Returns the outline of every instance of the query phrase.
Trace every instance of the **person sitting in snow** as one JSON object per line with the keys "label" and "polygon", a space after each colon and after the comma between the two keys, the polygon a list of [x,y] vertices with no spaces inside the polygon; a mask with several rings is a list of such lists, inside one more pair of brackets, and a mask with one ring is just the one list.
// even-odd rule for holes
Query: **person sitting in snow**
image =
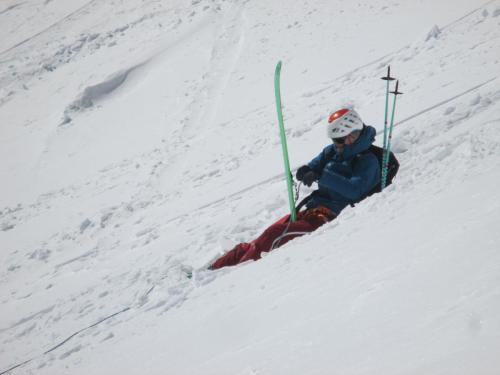
{"label": "person sitting in snow", "polygon": [[268,252],[286,243],[292,239],[314,231],[321,226],[337,217],[345,207],[361,201],[380,183],[380,165],[377,156],[368,150],[374,142],[376,133],[375,128],[365,125],[356,111],[350,109],[342,108],[330,115],[327,127],[327,135],[334,143],[323,149],[321,153],[306,165],[300,167],[296,173],[297,180],[302,181],[306,186],[310,186],[316,181],[319,187],[308,197],[305,210],[298,212],[296,221],[290,222],[290,214],[284,217],[269,227],[256,239],[249,243],[241,243],[215,261],[209,268],[213,270],[228,266],[232,266],[250,260],[258,260],[263,252]]}

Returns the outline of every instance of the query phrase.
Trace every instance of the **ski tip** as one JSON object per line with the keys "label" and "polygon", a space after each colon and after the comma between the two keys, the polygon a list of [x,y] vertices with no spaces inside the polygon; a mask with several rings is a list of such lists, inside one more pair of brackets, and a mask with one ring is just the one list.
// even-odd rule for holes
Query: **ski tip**
{"label": "ski tip", "polygon": [[275,69],[275,79],[278,79],[279,75],[280,77],[281,71],[282,63],[283,62],[279,61],[278,62]]}

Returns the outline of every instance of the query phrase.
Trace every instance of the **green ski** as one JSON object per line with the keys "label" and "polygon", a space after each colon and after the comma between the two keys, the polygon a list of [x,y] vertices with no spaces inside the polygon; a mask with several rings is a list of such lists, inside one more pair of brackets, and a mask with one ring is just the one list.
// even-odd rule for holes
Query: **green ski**
{"label": "green ski", "polygon": [[290,205],[290,213],[292,222],[296,220],[296,211],[294,198],[293,191],[293,180],[292,175],[290,169],[287,145],[283,117],[281,100],[280,85],[280,76],[282,63],[283,62],[279,61],[276,67],[275,74],[275,89],[276,105],[278,117],[280,132],[280,136],[283,154],[285,171],[285,175],[287,183],[289,203]]}

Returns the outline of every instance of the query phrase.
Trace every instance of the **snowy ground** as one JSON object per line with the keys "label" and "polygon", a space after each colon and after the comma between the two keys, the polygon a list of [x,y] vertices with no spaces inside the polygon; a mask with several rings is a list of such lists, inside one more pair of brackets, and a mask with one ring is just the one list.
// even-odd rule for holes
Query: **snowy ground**
{"label": "snowy ground", "polygon": [[[500,150],[500,1],[444,0],[434,1],[246,0],[136,0],[105,2],[90,0],[2,0],[0,8],[0,374],[306,374],[498,374],[500,343]],[[394,186],[344,212],[337,220],[255,262],[216,272],[201,271],[188,280],[184,270],[201,266],[239,241],[250,240],[288,210],[274,103],[273,74],[277,60],[283,60],[282,91],[291,163],[295,168],[313,158],[326,144],[324,122],[330,111],[346,103],[354,104],[366,122],[382,129],[385,85],[380,79],[390,63],[404,93],[397,105],[394,147],[402,166]]]}

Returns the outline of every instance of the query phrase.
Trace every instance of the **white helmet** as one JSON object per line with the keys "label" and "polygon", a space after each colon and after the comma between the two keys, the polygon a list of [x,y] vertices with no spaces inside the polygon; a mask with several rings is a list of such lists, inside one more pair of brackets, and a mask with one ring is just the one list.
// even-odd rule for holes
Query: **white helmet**
{"label": "white helmet", "polygon": [[342,137],[346,136],[355,131],[359,131],[363,129],[363,122],[360,117],[358,113],[352,109],[342,108],[333,113],[329,117],[328,122],[327,133],[328,137],[333,139]]}

